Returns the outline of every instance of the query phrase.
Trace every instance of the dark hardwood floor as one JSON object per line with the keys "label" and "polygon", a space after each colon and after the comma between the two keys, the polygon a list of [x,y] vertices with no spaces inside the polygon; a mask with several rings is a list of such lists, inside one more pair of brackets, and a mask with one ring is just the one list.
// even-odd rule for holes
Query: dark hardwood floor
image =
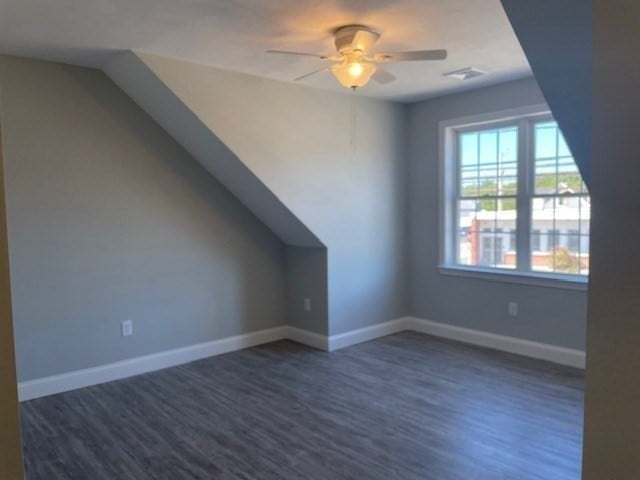
{"label": "dark hardwood floor", "polygon": [[168,479],[280,479],[365,480],[416,479],[439,480],[580,480],[583,396],[583,374],[578,370],[406,332],[328,354],[286,341],[270,344],[116,382],[23,403],[21,408],[27,480],[79,479]]}

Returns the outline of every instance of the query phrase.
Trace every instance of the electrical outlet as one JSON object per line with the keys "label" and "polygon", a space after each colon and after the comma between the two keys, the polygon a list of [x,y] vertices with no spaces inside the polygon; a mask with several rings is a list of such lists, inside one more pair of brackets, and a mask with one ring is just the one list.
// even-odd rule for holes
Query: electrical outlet
{"label": "electrical outlet", "polygon": [[509,316],[513,317],[517,317],[518,315],[518,303],[514,302],[509,302],[508,305],[508,312]]}
{"label": "electrical outlet", "polygon": [[311,299],[309,298],[305,298],[304,301],[304,309],[306,312],[310,312],[311,310]]}
{"label": "electrical outlet", "polygon": [[129,336],[133,335],[133,324],[132,320],[126,320],[121,322],[121,334],[124,338],[124,336]]}

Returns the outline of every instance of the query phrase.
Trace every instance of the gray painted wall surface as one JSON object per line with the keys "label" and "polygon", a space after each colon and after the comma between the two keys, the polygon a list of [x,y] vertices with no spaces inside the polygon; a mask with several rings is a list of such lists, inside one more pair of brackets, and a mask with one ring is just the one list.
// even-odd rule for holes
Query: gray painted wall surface
{"label": "gray painted wall surface", "polygon": [[[406,216],[405,175],[405,106],[346,94],[338,94],[221,70],[191,63],[144,54],[137,54],[145,63],[278,198],[328,247],[328,269],[329,333],[336,334],[390,320],[406,314],[405,289]],[[327,330],[326,321],[324,325],[309,324],[310,329],[321,333]],[[356,110],[352,144],[351,116],[352,100]],[[291,299],[299,304],[303,299]]]}
{"label": "gray painted wall surface", "polygon": [[640,478],[640,412],[639,408],[640,390],[639,372],[640,367],[640,252],[638,245],[640,226],[637,220],[640,209],[640,136],[637,131],[640,120],[640,48],[640,4],[635,0],[620,0],[612,9],[612,1],[594,0],[594,42],[593,47],[594,69],[592,75],[594,91],[593,151],[591,249],[592,261],[588,310],[588,331],[583,480],[634,480]]}
{"label": "gray painted wall surface", "polygon": [[[5,57],[0,62],[9,235],[18,372],[22,381],[235,335],[286,323],[286,278],[284,245],[110,81],[99,71]],[[134,336],[120,338],[120,321],[134,319]]]}
{"label": "gray painted wall surface", "polygon": [[511,0],[501,0],[503,6],[533,70],[537,81],[562,130],[567,142],[571,149],[585,181],[589,185],[591,178],[591,138],[592,106],[592,74],[593,65],[592,46],[593,4],[592,0],[539,0],[535,1]]}
{"label": "gray painted wall surface", "polygon": [[[544,99],[534,79],[526,79],[457,95],[448,96],[415,104],[409,106],[408,144],[409,152],[408,186],[409,190],[409,308],[412,315],[454,325],[577,349],[584,349],[586,338],[586,292],[503,283],[444,275],[439,272],[440,211],[439,121],[543,103]],[[519,302],[519,316],[515,319],[507,316],[507,305],[509,301]]]}
{"label": "gray painted wall surface", "polygon": [[[327,252],[326,248],[315,248],[287,246],[286,251],[288,306],[288,314],[289,324],[294,327],[327,335],[328,299]],[[310,300],[310,310],[305,309],[305,298]]]}
{"label": "gray painted wall surface", "polygon": [[321,247],[322,243],[283,203],[210,129],[134,52],[126,52],[116,56],[107,66],[105,73],[133,99],[175,140],[181,145],[222,184],[285,243],[289,245]]}
{"label": "gray painted wall surface", "polygon": [[22,480],[24,475],[18,401],[16,381],[16,369],[10,281],[8,241],[5,200],[3,151],[2,144],[2,132],[0,127],[0,386],[0,478],[7,480]]}

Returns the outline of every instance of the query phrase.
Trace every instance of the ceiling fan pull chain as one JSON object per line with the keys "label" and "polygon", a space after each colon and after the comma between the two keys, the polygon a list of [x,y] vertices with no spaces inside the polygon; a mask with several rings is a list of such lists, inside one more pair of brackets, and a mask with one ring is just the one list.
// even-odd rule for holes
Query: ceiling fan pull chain
{"label": "ceiling fan pull chain", "polygon": [[354,154],[356,150],[356,126],[357,114],[355,100],[356,100],[355,93],[355,89],[352,89],[352,92],[350,102],[350,142],[353,147]]}

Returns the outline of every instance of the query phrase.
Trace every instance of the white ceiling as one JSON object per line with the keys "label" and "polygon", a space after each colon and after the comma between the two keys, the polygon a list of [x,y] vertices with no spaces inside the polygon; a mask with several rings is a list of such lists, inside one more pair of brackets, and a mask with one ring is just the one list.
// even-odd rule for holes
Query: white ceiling
{"label": "white ceiling", "polygon": [[[268,49],[284,49],[320,53],[334,53],[332,31],[342,25],[356,23],[369,26],[382,33],[376,51],[392,51],[446,48],[450,58],[440,62],[418,62],[389,65],[385,67],[399,79],[385,86],[372,83],[361,90],[362,95],[405,101],[412,101],[531,75],[529,66],[498,0],[119,0],[0,0],[0,53],[40,58],[100,68],[116,51],[131,49],[188,60],[230,70],[286,81],[323,66],[323,61],[311,58],[268,55],[263,52]],[[470,66],[489,72],[486,76],[464,82],[442,77],[443,73]],[[306,85],[338,90],[344,89],[327,72],[301,81]]]}

